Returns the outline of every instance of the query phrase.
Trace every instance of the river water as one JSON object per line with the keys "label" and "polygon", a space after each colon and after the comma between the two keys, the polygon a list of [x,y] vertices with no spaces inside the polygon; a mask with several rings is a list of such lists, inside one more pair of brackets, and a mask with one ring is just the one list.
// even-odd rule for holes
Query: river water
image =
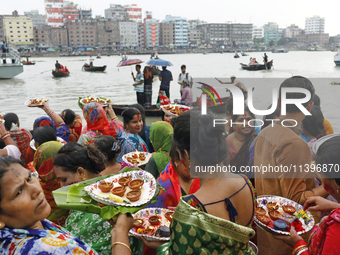
{"label": "river water", "polygon": [[[77,113],[81,114],[81,110],[78,106],[77,101],[79,96],[86,96],[93,95],[111,98],[114,104],[131,104],[136,103],[136,96],[132,85],[131,70],[135,72],[134,66],[116,68],[120,60],[120,56],[103,56],[93,62],[95,66],[107,65],[107,70],[103,73],[82,72],[82,65],[86,62],[90,62],[88,57],[38,57],[29,59],[36,62],[35,66],[24,66],[24,72],[12,79],[0,80],[0,113],[14,112],[19,116],[21,127],[31,129],[35,118],[46,114],[41,109],[25,107],[24,103],[27,99],[37,97],[51,97],[49,103],[51,108],[58,113],[67,108],[73,109]],[[181,65],[186,64],[187,70],[196,82],[200,78],[212,78],[217,77],[228,82],[230,76],[234,75],[249,87],[255,87],[254,94],[254,105],[259,109],[266,109],[271,102],[271,87],[279,86],[283,79],[296,75],[301,75],[311,79],[321,100],[321,107],[324,115],[332,124],[335,132],[340,132],[340,120],[337,112],[340,108],[340,86],[332,85],[331,82],[340,82],[340,68],[335,66],[333,59],[336,52],[324,51],[316,52],[298,51],[285,53],[268,53],[269,60],[273,59],[274,63],[273,69],[253,72],[240,69],[240,63],[249,63],[249,56],[262,60],[263,52],[249,53],[248,57],[233,58],[233,53],[192,54],[177,54],[161,55],[160,58],[171,61],[174,66],[168,67],[174,77],[170,90],[171,101],[180,97],[179,88],[177,81]],[[65,78],[54,78],[51,73],[56,60],[69,69],[71,74]],[[153,85],[153,105],[156,100],[159,87],[158,79]],[[149,61],[150,55],[135,55],[128,58],[138,58],[145,62]],[[264,82],[257,78],[276,78],[268,79]],[[149,123],[158,118],[147,119]],[[194,98],[198,95],[194,91]]]}

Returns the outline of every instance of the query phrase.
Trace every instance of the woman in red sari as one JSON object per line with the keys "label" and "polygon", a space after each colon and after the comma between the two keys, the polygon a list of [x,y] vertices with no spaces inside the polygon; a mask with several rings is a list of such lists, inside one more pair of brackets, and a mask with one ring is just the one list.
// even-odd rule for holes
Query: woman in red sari
{"label": "woman in red sari", "polygon": [[95,139],[102,135],[107,135],[112,136],[116,138],[118,134],[122,132],[123,128],[119,121],[117,116],[115,115],[111,105],[109,104],[108,112],[112,120],[108,121],[105,111],[100,104],[95,102],[92,102],[84,106],[83,113],[85,119],[87,123],[85,130],[79,138],[78,143],[82,145],[86,145],[92,143],[94,143]]}
{"label": "woman in red sari", "polygon": [[80,115],[75,113],[73,110],[69,109],[66,109],[61,112],[61,118],[62,118],[69,129],[70,132],[69,139],[70,142],[77,142],[81,134],[82,128],[82,120]]}
{"label": "woman in red sari", "polygon": [[30,142],[32,138],[32,137],[31,133],[27,130],[23,129],[20,129],[20,125],[18,117],[15,113],[7,113],[4,117],[4,124],[6,129],[10,134],[12,138],[16,143],[21,153],[21,159],[26,167],[27,164],[33,160],[34,152],[30,147]]}
{"label": "woman in red sari", "polygon": [[[310,211],[332,211],[329,215],[324,217],[319,224],[316,225],[310,235],[307,243],[298,235],[294,229],[291,230],[291,236],[278,236],[275,238],[283,240],[288,244],[293,247],[292,255],[322,255],[320,254],[335,255],[340,254],[340,247],[338,243],[340,236],[340,205],[320,197],[309,197],[305,203],[304,208]],[[339,167],[340,163],[340,135],[329,135],[321,138],[314,144],[313,148],[314,154],[316,151],[316,166],[329,166],[327,171],[323,173],[321,178],[324,189],[340,203],[340,179],[338,174],[334,173],[334,169],[330,169],[331,165]]]}

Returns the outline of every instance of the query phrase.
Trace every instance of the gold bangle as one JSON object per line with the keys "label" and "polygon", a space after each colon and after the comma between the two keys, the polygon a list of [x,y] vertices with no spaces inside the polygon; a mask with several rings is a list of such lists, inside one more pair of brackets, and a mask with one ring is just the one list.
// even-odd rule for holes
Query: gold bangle
{"label": "gold bangle", "polygon": [[130,246],[122,242],[114,242],[111,246],[111,250],[114,246],[114,245],[118,244],[122,245],[127,248],[130,252],[131,254],[132,252],[130,247],[128,247]]}
{"label": "gold bangle", "polygon": [[298,253],[300,253],[298,252],[305,248],[309,248],[308,247],[307,245],[300,245],[302,246],[298,246],[294,251],[293,249],[292,255],[296,255]]}

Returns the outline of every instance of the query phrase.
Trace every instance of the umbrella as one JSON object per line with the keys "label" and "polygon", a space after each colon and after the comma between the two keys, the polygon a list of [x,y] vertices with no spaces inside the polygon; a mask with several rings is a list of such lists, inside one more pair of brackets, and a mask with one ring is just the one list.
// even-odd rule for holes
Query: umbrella
{"label": "umbrella", "polygon": [[120,61],[118,65],[117,66],[117,67],[128,66],[142,63],[144,61],[142,61],[138,59],[129,59],[121,61]]}
{"label": "umbrella", "polygon": [[171,62],[169,61],[164,60],[160,59],[152,59],[148,61],[147,64],[153,66],[173,66]]}

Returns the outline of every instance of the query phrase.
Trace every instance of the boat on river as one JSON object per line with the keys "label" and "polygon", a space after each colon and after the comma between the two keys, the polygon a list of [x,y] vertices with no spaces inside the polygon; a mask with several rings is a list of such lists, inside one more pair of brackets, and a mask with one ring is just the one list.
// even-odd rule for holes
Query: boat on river
{"label": "boat on river", "polygon": [[23,72],[23,66],[20,60],[20,54],[17,50],[10,48],[9,48],[7,53],[0,53],[1,58],[0,59],[0,79],[10,79],[19,74]]}
{"label": "boat on river", "polygon": [[262,70],[270,70],[273,65],[273,60],[270,61],[265,64],[257,64],[249,65],[241,63],[240,64],[243,70],[255,71]]}
{"label": "boat on river", "polygon": [[336,66],[340,66],[340,46],[337,46],[337,53],[334,57],[334,61],[336,65]]}
{"label": "boat on river", "polygon": [[93,72],[103,72],[105,71],[107,66],[106,65],[102,66],[93,66],[91,67],[90,65],[86,64],[84,64],[82,68],[84,71]]}
{"label": "boat on river", "polygon": [[285,49],[274,49],[273,48],[272,53],[286,53],[289,52]]}
{"label": "boat on river", "polygon": [[52,75],[55,77],[65,77],[69,76],[70,72],[64,72],[59,70],[59,71],[52,70]]}

